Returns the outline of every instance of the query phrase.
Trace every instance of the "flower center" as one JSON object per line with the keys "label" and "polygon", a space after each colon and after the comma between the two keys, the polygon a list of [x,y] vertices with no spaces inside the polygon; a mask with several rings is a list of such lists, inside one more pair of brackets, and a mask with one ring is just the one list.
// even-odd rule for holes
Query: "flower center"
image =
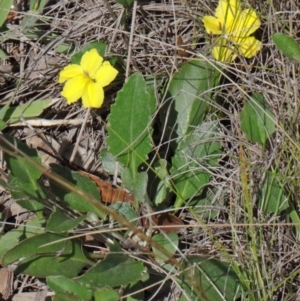
{"label": "flower center", "polygon": [[89,71],[83,70],[84,74],[92,81],[95,83],[96,83],[96,79],[92,78],[88,72]]}

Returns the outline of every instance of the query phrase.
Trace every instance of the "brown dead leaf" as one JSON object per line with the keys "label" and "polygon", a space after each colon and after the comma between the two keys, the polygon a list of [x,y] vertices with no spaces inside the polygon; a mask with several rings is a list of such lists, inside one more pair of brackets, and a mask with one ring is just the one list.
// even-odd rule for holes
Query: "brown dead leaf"
{"label": "brown dead leaf", "polygon": [[6,268],[1,268],[0,271],[0,295],[2,295],[3,300],[7,300],[11,294],[12,288],[12,280],[13,282],[12,273]]}
{"label": "brown dead leaf", "polygon": [[[102,202],[108,203],[123,202],[128,202],[134,205],[134,197],[124,190],[120,188],[114,188],[110,182],[106,182],[102,180],[98,177],[94,175],[90,174],[86,172],[80,171],[80,173],[87,176],[96,183],[101,193]],[[150,224],[149,222],[149,218],[152,218],[151,225],[154,226],[164,226],[160,230],[166,233],[169,232],[177,232],[181,229],[177,226],[185,224],[181,220],[173,214],[168,212],[159,212],[157,213],[150,216],[152,217],[147,217],[145,216],[141,218],[141,223],[144,228],[149,228]],[[145,210],[142,210],[142,214],[146,215]],[[151,208],[152,212],[155,212],[155,208]]]}
{"label": "brown dead leaf", "polygon": [[86,172],[80,171],[80,173],[87,176],[92,180],[93,180],[100,190],[102,202],[107,203],[125,202],[134,203],[134,199],[132,195],[131,195],[126,191],[120,188],[114,188],[112,184],[113,183],[103,181],[98,177],[94,175],[90,174]]}
{"label": "brown dead leaf", "polygon": [[177,53],[180,57],[184,57],[186,58],[191,56],[191,54],[187,51],[191,51],[190,47],[187,46],[183,41],[181,35],[178,35],[176,41],[176,45],[181,49],[177,49]]}
{"label": "brown dead leaf", "polygon": [[[151,217],[151,226],[157,226],[161,231],[166,233],[171,232],[179,232],[180,230],[180,225],[184,225],[183,221],[173,214],[169,212],[158,212],[147,217],[145,216],[141,218],[141,223],[144,228],[149,228],[150,224],[149,220]],[[152,208],[152,212],[155,212],[154,208]],[[161,229],[159,226],[162,226]]]}

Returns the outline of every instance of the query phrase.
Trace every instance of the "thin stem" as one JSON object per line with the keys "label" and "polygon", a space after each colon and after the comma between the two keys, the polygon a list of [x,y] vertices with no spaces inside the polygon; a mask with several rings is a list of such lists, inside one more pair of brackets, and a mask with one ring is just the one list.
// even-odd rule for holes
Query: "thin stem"
{"label": "thin stem", "polygon": [[82,125],[80,131],[74,148],[70,159],[70,163],[73,163],[74,160],[79,146],[79,142],[80,143],[83,131],[87,122],[88,117],[90,113],[90,109],[89,107],[86,111],[86,114]]}

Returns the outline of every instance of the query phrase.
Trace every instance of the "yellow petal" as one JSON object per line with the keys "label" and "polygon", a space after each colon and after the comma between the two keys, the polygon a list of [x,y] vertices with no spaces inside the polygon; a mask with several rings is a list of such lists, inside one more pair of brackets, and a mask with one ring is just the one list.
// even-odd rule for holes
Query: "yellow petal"
{"label": "yellow petal", "polygon": [[253,9],[247,9],[242,11],[238,18],[235,22],[231,29],[231,30],[232,35],[239,37],[246,37],[250,35],[254,32],[260,27],[261,23],[256,13]]}
{"label": "yellow petal", "polygon": [[97,72],[95,78],[97,83],[104,87],[110,84],[116,77],[118,73],[118,69],[117,71],[107,60],[106,62],[104,62]]}
{"label": "yellow petal", "polygon": [[104,99],[104,93],[103,89],[101,85],[92,81],[90,81],[87,85],[87,86],[82,97],[83,105],[86,108],[99,108],[102,106]]}
{"label": "yellow petal", "polygon": [[102,65],[103,59],[99,54],[97,50],[95,49],[90,49],[92,50],[88,51],[82,56],[80,65],[81,65],[84,71],[90,78],[94,79],[97,71],[100,67]]}
{"label": "yellow petal", "polygon": [[251,58],[254,57],[261,48],[262,46],[261,42],[256,39],[253,37],[249,37],[238,40],[240,42],[236,44],[237,46],[237,48],[240,54],[247,58]]}
{"label": "yellow petal", "polygon": [[222,38],[223,39],[219,39],[217,43],[217,46],[213,47],[212,53],[216,61],[217,60],[223,62],[228,63],[232,62],[237,56],[237,55],[230,45],[227,40]]}
{"label": "yellow petal", "polygon": [[219,20],[215,17],[211,16],[204,16],[202,19],[205,28],[208,34],[214,34],[218,35],[222,34],[222,25]]}
{"label": "yellow petal", "polygon": [[83,75],[83,68],[78,65],[74,64],[70,64],[60,71],[59,76],[59,83],[63,83],[71,78],[78,76]]}
{"label": "yellow petal", "polygon": [[241,5],[239,0],[219,0],[218,7],[217,5],[215,16],[218,18],[222,25],[224,31],[227,33],[229,32],[231,27],[233,23],[241,12]]}
{"label": "yellow petal", "polygon": [[85,76],[84,75],[80,75],[72,78],[67,81],[65,85],[61,94],[61,95],[67,99],[67,103],[70,104],[77,101],[81,98],[84,93],[87,84],[90,80]]}

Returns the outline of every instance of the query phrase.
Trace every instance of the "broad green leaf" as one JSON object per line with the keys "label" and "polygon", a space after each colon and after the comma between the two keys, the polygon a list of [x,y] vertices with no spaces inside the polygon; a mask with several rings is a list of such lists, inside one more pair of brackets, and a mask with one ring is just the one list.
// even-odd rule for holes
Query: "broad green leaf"
{"label": "broad green leaf", "polygon": [[154,204],[157,205],[157,206],[166,201],[169,199],[169,190],[165,184],[165,182],[163,181],[159,181],[158,185],[156,187],[156,194],[154,200]]}
{"label": "broad green leaf", "polygon": [[181,301],[186,300],[200,301],[204,300],[223,301],[232,301],[237,300],[241,292],[239,278],[233,270],[230,264],[219,260],[206,257],[196,256],[189,256],[184,263],[185,268],[187,269],[186,272],[181,274],[180,281],[179,283],[189,298],[182,296]]}
{"label": "broad green leaf", "polygon": [[6,123],[0,119],[0,131],[1,131],[6,127]]}
{"label": "broad green leaf", "polygon": [[78,52],[72,56],[71,61],[72,64],[80,64],[81,58],[85,52],[86,52],[92,49],[96,49],[101,56],[104,57],[105,55],[106,48],[106,44],[103,42],[92,42],[88,44],[87,44],[82,48],[80,52]]}
{"label": "broad green leaf", "polygon": [[284,34],[278,33],[277,33],[272,36],[272,38],[276,46],[289,60],[293,61],[300,62],[300,47],[298,43],[292,38]]}
{"label": "broad green leaf", "polygon": [[133,208],[131,204],[127,202],[117,202],[112,204],[111,203],[110,208],[111,208],[120,214],[122,214],[128,221],[132,221],[135,226],[137,223],[137,216],[136,212]]}
{"label": "broad green leaf", "polygon": [[257,142],[263,146],[265,146],[267,139],[275,132],[276,126],[276,120],[275,116],[268,108],[264,98],[262,94],[255,93],[247,103],[246,103],[244,108],[240,114],[241,126],[242,130],[246,135],[248,140],[253,142]]}
{"label": "broad green leaf", "polygon": [[267,172],[266,176],[261,189],[260,192],[259,203],[259,207],[266,213],[275,213],[277,214],[286,209],[289,207],[288,200],[288,199],[284,192],[284,185],[280,184],[280,183],[277,179],[278,175]]}
{"label": "broad green leaf", "polygon": [[[8,135],[2,135],[1,140],[1,147],[3,147],[5,160],[10,171],[10,181],[7,185],[11,193],[21,206],[36,213],[41,216],[43,207],[42,200],[46,198],[42,189],[38,182],[38,181],[42,174],[42,170],[35,166],[32,161],[38,164],[41,164],[41,159],[39,158],[36,150],[30,148],[24,143]],[[24,153],[24,157],[20,155],[16,150],[18,150]],[[10,146],[12,143],[13,147]]]}
{"label": "broad green leaf", "polygon": [[2,264],[6,267],[11,264],[15,263],[17,266],[16,273],[28,274],[37,277],[44,277],[58,275],[69,277],[76,277],[82,268],[90,264],[90,261],[86,259],[83,253],[82,248],[78,242],[72,239],[56,243],[45,247],[41,247],[42,245],[68,237],[66,235],[62,235],[47,233],[43,233],[24,240],[6,253],[2,259]]}
{"label": "broad green leaf", "polygon": [[61,292],[56,294],[55,294],[52,299],[52,301],[89,301],[92,299],[84,299],[80,297],[73,293]]}
{"label": "broad green leaf", "polygon": [[160,234],[155,234],[152,238],[153,240],[168,252],[168,256],[159,250],[154,247],[153,248],[153,252],[158,260],[166,261],[172,257],[175,253],[177,249],[179,241],[177,233],[173,232],[168,232],[170,233]]}
{"label": "broad green leaf", "polygon": [[[12,177],[8,184],[5,186],[10,192],[14,198],[18,203],[20,206],[34,213],[40,217],[44,216],[43,215],[43,211],[44,207],[43,203],[45,200],[45,198],[38,183],[37,184],[39,188],[40,192],[40,196],[32,194],[29,190],[34,188],[33,184],[32,187],[28,184],[21,182],[20,178]],[[38,193],[39,195],[39,191],[35,191]]]}
{"label": "broad green leaf", "polygon": [[105,171],[111,175],[114,175],[117,167],[118,170],[118,174],[121,174],[123,170],[123,164],[120,163],[116,161],[116,158],[105,148],[103,148],[100,153],[100,160],[102,165],[101,166]]}
{"label": "broad green leaf", "polygon": [[[99,189],[95,183],[89,178],[79,173],[80,172],[75,172],[65,167],[55,164],[51,164],[51,170],[65,180],[74,185],[74,190],[78,189],[85,192],[86,194],[95,199],[100,201],[101,199]],[[90,211],[96,213],[98,217],[103,218],[105,217],[105,213],[101,211],[87,200],[85,197],[72,191],[68,191],[59,184],[59,181],[55,181],[51,180],[50,185],[53,191],[55,191],[56,196],[58,197],[69,205],[71,209],[86,213]]]}
{"label": "broad green leaf", "polygon": [[64,276],[59,275],[57,276],[51,276],[47,277],[47,283],[50,288],[57,294],[58,293],[71,293],[75,295],[76,297],[81,298],[88,300],[92,300],[92,291],[89,289],[83,286],[79,285],[79,283],[75,280],[77,279],[70,279]]}
{"label": "broad green leaf", "polygon": [[133,179],[133,177],[128,168],[123,168],[122,176],[123,184],[132,194],[138,202],[144,202],[147,193],[148,175],[146,172],[142,172],[135,174]]}
{"label": "broad green leaf", "polygon": [[44,231],[44,227],[46,222],[45,218],[35,218],[31,220],[28,220],[26,223],[21,225],[17,228],[9,231],[0,237],[0,262],[2,257],[7,251],[11,249],[18,244],[23,240],[37,234],[43,233]]}
{"label": "broad green leaf", "polygon": [[14,1],[12,0],[0,0],[0,27],[2,27],[2,26],[6,20],[7,17],[9,13],[11,7]]}
{"label": "broad green leaf", "polygon": [[50,216],[47,223],[46,230],[57,233],[61,233],[66,232],[75,228],[84,220],[85,220],[85,216],[81,216],[76,218],[72,218],[64,213],[62,210],[56,207],[55,210]]}
{"label": "broad green leaf", "polygon": [[129,256],[125,254],[122,254],[122,250],[115,241],[113,245],[110,246],[110,252],[105,258],[105,259],[99,262],[93,267],[87,271],[84,275],[77,278],[78,281],[82,286],[89,285],[96,288],[105,286],[116,287],[124,285],[125,286],[131,283],[135,283],[142,278],[142,274],[145,269],[142,263],[138,261],[133,259]]}
{"label": "broad green leaf", "polygon": [[121,91],[118,93],[115,104],[111,106],[111,112],[108,118],[108,124],[107,128],[108,134],[106,141],[109,148],[109,152],[116,156],[116,160],[122,163],[129,168],[133,181],[136,178],[139,165],[147,160],[148,154],[152,149],[151,140],[151,135],[152,131],[151,124],[151,118],[154,113],[156,106],[156,101],[153,89],[148,88],[141,74],[137,73],[130,77],[128,81],[124,85]]}
{"label": "broad green leaf", "polygon": [[172,167],[170,171],[177,195],[177,197],[174,205],[177,209],[187,200],[198,195],[200,195],[205,185],[207,185],[211,176],[209,169],[217,165],[218,160],[221,154],[221,145],[219,141],[217,122],[211,121],[212,122],[207,122],[198,127],[191,133],[186,135],[180,142],[172,161]]}
{"label": "broad green leaf", "polygon": [[90,223],[94,225],[95,227],[95,225],[99,225],[101,222],[97,215],[94,212],[90,211],[86,214],[86,216],[85,220]]}
{"label": "broad green leaf", "polygon": [[195,60],[191,60],[182,66],[180,70],[174,75],[169,86],[167,97],[169,98],[161,111],[160,109],[160,115],[161,123],[166,126],[166,139],[182,138],[185,134],[195,126],[200,125],[211,101],[211,92],[219,77],[219,72],[215,70],[214,66],[205,61]]}
{"label": "broad green leaf", "polygon": [[120,300],[120,295],[114,290],[110,288],[102,288],[98,290],[94,293],[94,301],[116,301]]}
{"label": "broad green leaf", "polygon": [[45,99],[47,100],[42,100],[30,101],[24,104],[14,107],[9,108],[6,114],[6,118],[9,118],[9,123],[13,123],[19,121],[20,121],[21,117],[26,118],[31,118],[38,117],[44,110],[52,105],[56,100],[55,101],[51,99]]}

